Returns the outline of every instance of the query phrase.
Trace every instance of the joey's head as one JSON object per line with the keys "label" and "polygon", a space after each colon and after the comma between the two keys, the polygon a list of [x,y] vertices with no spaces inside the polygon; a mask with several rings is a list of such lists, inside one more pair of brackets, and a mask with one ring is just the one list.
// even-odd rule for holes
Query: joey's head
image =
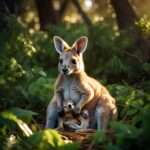
{"label": "joey's head", "polygon": [[58,69],[61,74],[68,75],[79,73],[79,72],[84,71],[84,65],[83,58],[83,54],[86,49],[88,41],[88,38],[85,36],[83,36],[76,40],[72,46],[71,47],[61,38],[57,36],[54,36],[53,41],[54,39],[54,44],[55,48],[59,55],[59,58]]}
{"label": "joey's head", "polygon": [[64,101],[63,104],[64,112],[69,112],[74,110],[75,106],[72,101]]}

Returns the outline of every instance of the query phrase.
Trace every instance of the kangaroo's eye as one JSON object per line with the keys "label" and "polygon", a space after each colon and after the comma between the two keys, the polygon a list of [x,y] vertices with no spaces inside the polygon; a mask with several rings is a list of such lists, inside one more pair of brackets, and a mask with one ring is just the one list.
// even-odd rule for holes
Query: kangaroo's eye
{"label": "kangaroo's eye", "polygon": [[71,60],[72,64],[76,64],[76,60],[74,59]]}
{"label": "kangaroo's eye", "polygon": [[59,63],[62,64],[63,62],[63,60],[61,59],[59,59]]}

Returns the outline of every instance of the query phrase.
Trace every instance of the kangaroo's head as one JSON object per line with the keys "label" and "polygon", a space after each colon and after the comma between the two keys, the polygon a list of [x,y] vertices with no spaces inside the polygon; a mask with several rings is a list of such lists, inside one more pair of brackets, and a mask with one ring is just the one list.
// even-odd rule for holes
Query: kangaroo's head
{"label": "kangaroo's head", "polygon": [[85,36],[83,36],[76,40],[72,46],[71,47],[61,38],[57,36],[54,36],[53,41],[54,39],[54,45],[56,50],[59,54],[59,61],[58,66],[59,72],[65,75],[69,75],[73,74],[78,73],[84,70],[83,54],[86,49],[88,41],[88,38]]}

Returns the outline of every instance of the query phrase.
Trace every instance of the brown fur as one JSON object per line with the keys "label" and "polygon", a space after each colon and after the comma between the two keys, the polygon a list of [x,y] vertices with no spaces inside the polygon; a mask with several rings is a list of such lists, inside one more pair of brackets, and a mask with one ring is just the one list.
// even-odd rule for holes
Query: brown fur
{"label": "brown fur", "polygon": [[[78,90],[83,92],[86,93],[86,97],[87,99],[80,104],[82,110],[88,110],[91,115],[91,122],[92,122],[94,117],[93,116],[95,110],[97,106],[103,107],[104,111],[102,115],[102,128],[106,128],[109,120],[118,118],[117,117],[117,110],[115,102],[115,99],[111,96],[106,87],[102,85],[96,80],[90,77],[84,72],[79,72],[81,73],[74,74],[73,77],[75,80],[78,86]],[[60,75],[57,80],[56,85],[56,91],[60,89],[63,89],[62,85],[65,81],[64,79],[64,75]]]}
{"label": "brown fur", "polygon": [[[57,51],[60,55],[61,62],[58,66],[60,73],[56,81],[55,87],[55,91],[54,96],[48,107],[48,116],[49,114],[50,108],[56,107],[56,109],[63,108],[61,107],[66,107],[68,102],[76,103],[75,104],[74,112],[78,111],[87,110],[89,114],[90,120],[90,124],[94,123],[95,121],[97,125],[97,129],[105,129],[107,126],[110,119],[115,119],[117,116],[117,108],[115,103],[115,99],[111,96],[106,87],[104,86],[95,79],[87,75],[85,71],[84,72],[83,52],[85,51],[87,44],[87,39],[86,37],[82,37],[74,43],[72,47],[70,47],[60,38],[55,36],[54,40],[55,46]],[[64,68],[67,69],[67,73],[62,71]],[[69,47],[68,49],[66,52],[65,47]],[[73,58],[75,61],[75,63],[72,63]],[[49,125],[48,118],[47,120],[47,121]],[[96,119],[95,115],[97,115]]]}
{"label": "brown fur", "polygon": [[61,114],[59,115],[58,124],[58,128],[56,129],[71,131],[78,131],[83,129],[87,129],[89,126],[89,115],[87,111],[85,110],[83,110],[80,114],[76,114],[72,111],[64,112],[66,111],[61,112]]}

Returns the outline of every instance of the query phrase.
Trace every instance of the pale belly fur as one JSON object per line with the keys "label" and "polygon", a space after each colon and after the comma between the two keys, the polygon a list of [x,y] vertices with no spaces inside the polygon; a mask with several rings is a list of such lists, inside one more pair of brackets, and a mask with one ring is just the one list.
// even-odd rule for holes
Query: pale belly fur
{"label": "pale belly fur", "polygon": [[69,79],[71,80],[66,80],[66,82],[64,82],[63,86],[64,94],[63,92],[64,96],[64,100],[66,101],[70,101],[77,102],[80,100],[81,96],[81,94],[79,90],[77,90],[77,86],[75,80]]}

